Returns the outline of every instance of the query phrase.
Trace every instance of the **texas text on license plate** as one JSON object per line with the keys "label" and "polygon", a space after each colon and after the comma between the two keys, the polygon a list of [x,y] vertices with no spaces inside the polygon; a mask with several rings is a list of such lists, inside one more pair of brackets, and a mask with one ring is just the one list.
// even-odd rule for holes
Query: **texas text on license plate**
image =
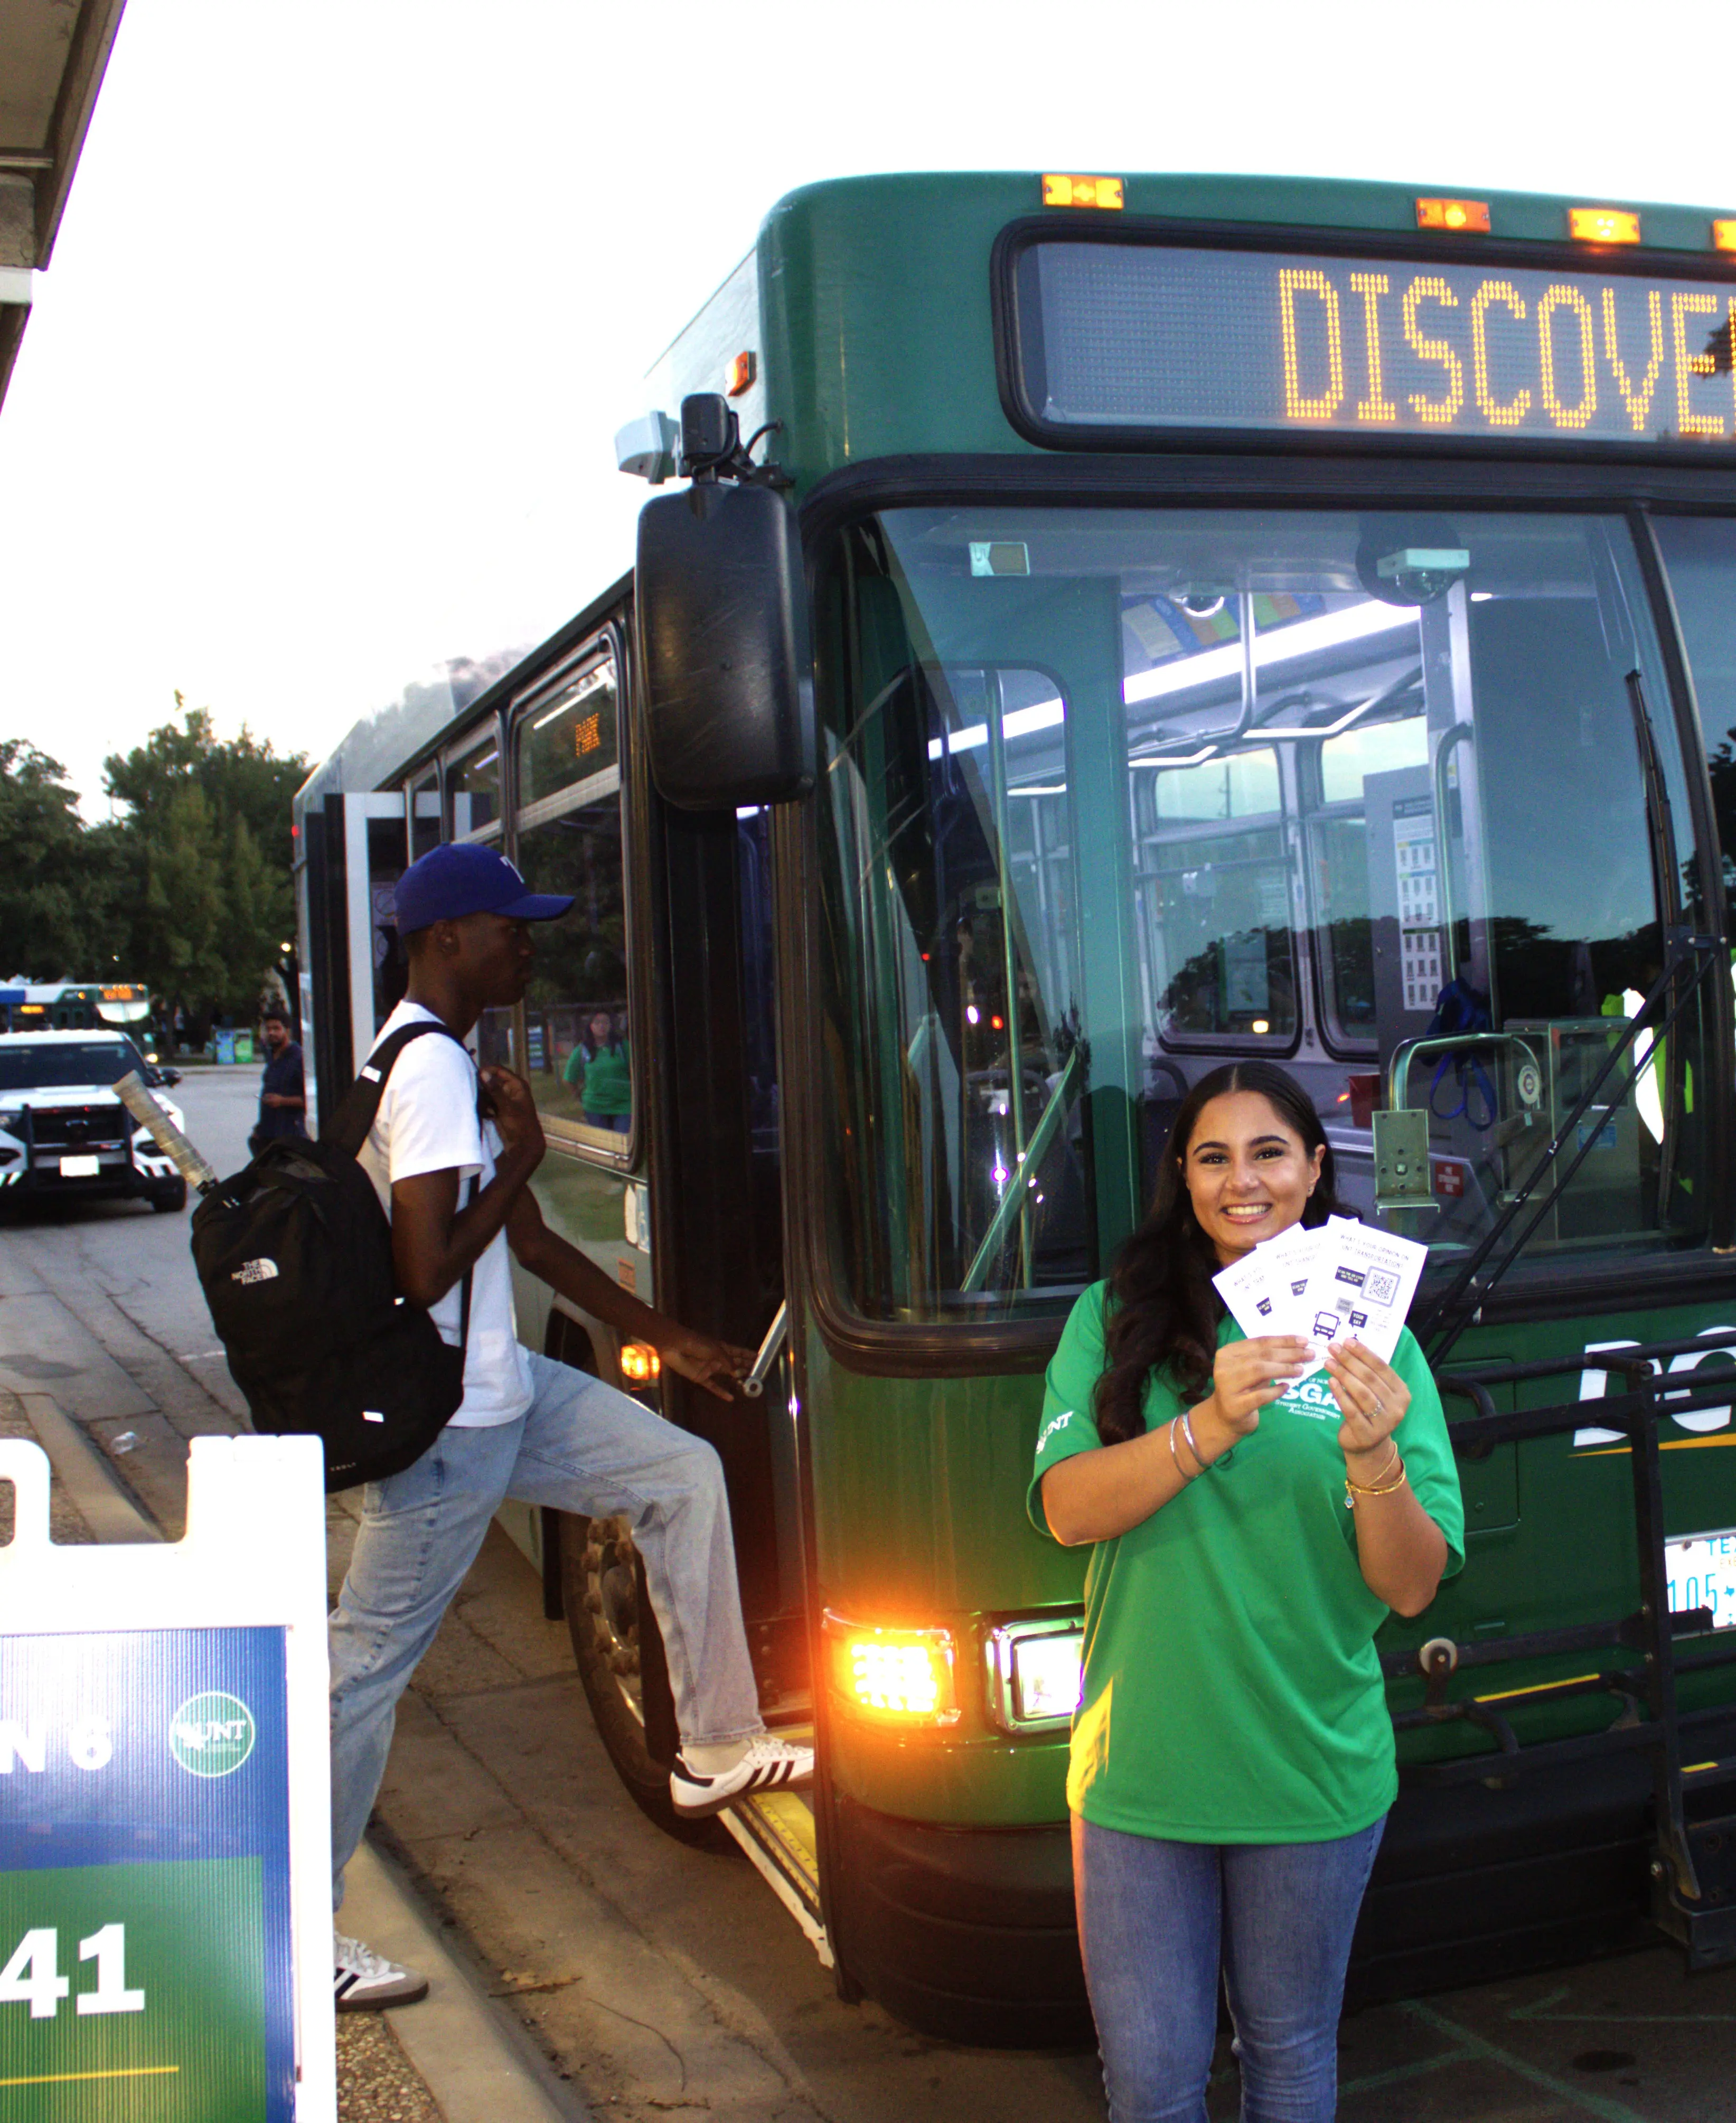
{"label": "texas text on license plate", "polygon": [[1710,1610],[1714,1628],[1736,1628],[1736,1529],[1666,1542],[1665,1556],[1668,1582],[1668,1605],[1673,1614],[1703,1607]]}

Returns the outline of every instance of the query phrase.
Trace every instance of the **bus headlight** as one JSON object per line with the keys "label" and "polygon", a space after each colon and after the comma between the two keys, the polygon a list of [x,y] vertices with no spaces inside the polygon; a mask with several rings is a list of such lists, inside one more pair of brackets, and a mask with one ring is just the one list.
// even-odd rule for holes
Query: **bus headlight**
{"label": "bus headlight", "polygon": [[852,1622],[828,1611],[823,1619],[830,1680],[834,1694],[852,1713],[880,1723],[950,1725],[959,1719],[952,1632],[943,1629],[883,1627]]}
{"label": "bus headlight", "polygon": [[1082,1620],[1072,1615],[1063,1619],[1008,1623],[991,1632],[987,1638],[988,1697],[991,1716],[1004,1731],[1018,1733],[1060,1729],[1069,1724],[1079,1702],[1082,1675]]}

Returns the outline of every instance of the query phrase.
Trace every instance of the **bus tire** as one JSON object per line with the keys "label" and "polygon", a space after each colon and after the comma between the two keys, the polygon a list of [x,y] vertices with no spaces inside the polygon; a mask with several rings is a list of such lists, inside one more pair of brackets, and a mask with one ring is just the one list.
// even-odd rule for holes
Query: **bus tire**
{"label": "bus tire", "polygon": [[559,1516],[562,1598],[579,1672],[604,1750],[634,1802],[651,1821],[678,1840],[693,1845],[718,1845],[725,1837],[714,1821],[687,1821],[676,1813],[669,1791],[669,1770],[678,1741],[660,1633],[645,1590],[644,1568],[625,1518],[595,1519],[562,1512]]}
{"label": "bus tire", "polygon": [[185,1209],[187,1200],[187,1183],[185,1178],[177,1178],[175,1181],[152,1191],[149,1197],[153,1211],[162,1213],[177,1212]]}

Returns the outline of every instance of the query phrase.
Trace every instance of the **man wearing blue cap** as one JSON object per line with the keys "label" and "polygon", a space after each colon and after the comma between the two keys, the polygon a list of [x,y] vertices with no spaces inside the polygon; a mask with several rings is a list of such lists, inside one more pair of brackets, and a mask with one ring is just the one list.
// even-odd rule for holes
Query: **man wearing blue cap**
{"label": "man wearing blue cap", "polygon": [[[383,1775],[399,1698],[506,1497],[589,1516],[628,1516],[667,1652],[681,1741],[670,1783],[676,1811],[700,1819],[748,1793],[811,1778],[813,1754],[765,1733],[741,1619],[729,1514],[720,1466],[713,1448],[588,1374],[528,1352],[516,1338],[508,1254],[586,1312],[659,1350],[664,1365],[725,1399],[753,1356],[682,1327],[638,1301],[547,1226],[527,1183],[543,1155],[544,1138],[529,1085],[511,1071],[476,1067],[462,1044],[487,1008],[510,1008],[522,999],[533,965],[532,924],[565,916],[571,897],[528,893],[517,869],[490,847],[443,845],[411,866],[396,887],[397,926],[411,966],[406,995],[379,1035],[426,1020],[455,1035],[416,1038],[398,1057],[360,1158],[390,1215],[397,1285],[465,1354],[463,1402],[429,1451],[406,1471],[368,1487],[354,1554],[331,1625],[335,1905]],[[426,1980],[340,1933],[335,1936],[335,2002],[345,2010],[407,2003],[425,1993]],[[467,1329],[460,1336],[461,1285],[472,1278]]]}

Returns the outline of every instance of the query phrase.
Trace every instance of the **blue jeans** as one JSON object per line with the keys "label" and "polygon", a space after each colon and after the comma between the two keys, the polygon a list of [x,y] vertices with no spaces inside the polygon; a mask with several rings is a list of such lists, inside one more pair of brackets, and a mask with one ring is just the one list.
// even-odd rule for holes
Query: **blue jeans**
{"label": "blue jeans", "polygon": [[1205,2093],[1215,2041],[1220,1956],[1241,2070],[1243,2123],[1330,2123],[1337,2107],[1337,2027],[1352,1935],[1386,1821],[1342,1839],[1283,1844],[1192,1844],[1123,1833],[1075,1817],[1072,1823],[1076,1897],[1088,1987],[1099,2035],[1110,2123],[1206,2123]]}
{"label": "blue jeans", "polygon": [[630,1521],[664,1642],[679,1730],[687,1744],[722,1745],[763,1730],[740,1613],[730,1517],[720,1465],[713,1447],[586,1373],[533,1353],[528,1357],[535,1395],[528,1412],[511,1423],[487,1427],[447,1427],[414,1466],[364,1490],[363,1521],[330,1629],[334,1907],[341,1901],[343,1870],[360,1840],[386,1768],[399,1698],[479,1549],[495,1511],[506,1497],[595,1517],[624,1514]]}

